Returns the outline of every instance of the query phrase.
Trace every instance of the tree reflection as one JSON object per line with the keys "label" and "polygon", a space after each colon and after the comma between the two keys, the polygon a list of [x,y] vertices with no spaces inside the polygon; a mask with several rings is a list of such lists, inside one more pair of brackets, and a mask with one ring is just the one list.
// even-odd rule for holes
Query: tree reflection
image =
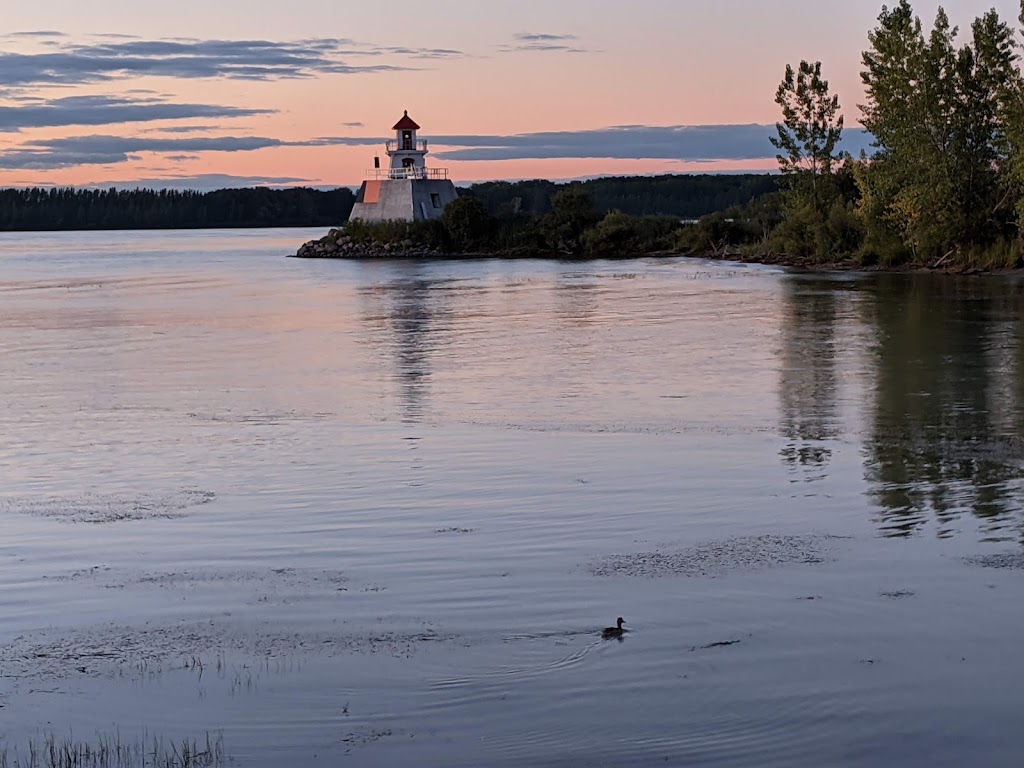
{"label": "tree reflection", "polygon": [[[869,323],[874,329],[875,404],[866,451],[866,477],[871,486],[870,494],[880,507],[880,524],[885,536],[909,536],[936,518],[940,537],[952,536],[957,521],[965,512],[977,517],[986,538],[1004,539],[1020,517],[1021,505],[1014,492],[1024,465],[1019,437],[1021,387],[1005,380],[1009,372],[1018,382],[1022,353],[1020,329],[1021,300],[1015,286],[999,280],[969,280],[933,275],[910,276],[886,275],[874,280],[872,300],[866,302]],[[1017,368],[1007,365],[1009,354],[1017,359]]]}
{"label": "tree reflection", "polygon": [[836,325],[838,283],[793,277],[784,281],[781,360],[779,393],[781,416],[780,432],[788,440],[780,452],[783,461],[795,471],[801,472],[807,481],[824,478],[824,470],[832,458],[830,442],[838,436],[837,416]]}

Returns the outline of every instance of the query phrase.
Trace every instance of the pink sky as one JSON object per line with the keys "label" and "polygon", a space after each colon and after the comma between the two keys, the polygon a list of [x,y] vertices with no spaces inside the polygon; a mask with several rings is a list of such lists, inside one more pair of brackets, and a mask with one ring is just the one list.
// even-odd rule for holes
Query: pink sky
{"label": "pink sky", "polygon": [[[385,138],[406,108],[433,142],[429,165],[448,167],[456,181],[693,171],[770,170],[776,166],[767,136],[777,115],[774,93],[786,64],[819,59],[856,129],[860,52],[882,6],[867,0],[837,4],[808,0],[634,0],[628,3],[599,0],[439,1],[433,4],[391,0],[387,4],[302,0],[281,4],[184,0],[158,8],[117,0],[42,0],[5,9],[6,35],[0,59],[0,185],[134,183],[221,186],[269,183],[357,186],[379,149],[366,141]],[[966,28],[982,6],[958,0],[945,4],[954,22]],[[1015,2],[1001,0],[994,5],[1009,20],[1020,10]],[[915,9],[929,22],[937,4],[915,2]],[[698,132],[679,132],[679,126],[719,126]]]}

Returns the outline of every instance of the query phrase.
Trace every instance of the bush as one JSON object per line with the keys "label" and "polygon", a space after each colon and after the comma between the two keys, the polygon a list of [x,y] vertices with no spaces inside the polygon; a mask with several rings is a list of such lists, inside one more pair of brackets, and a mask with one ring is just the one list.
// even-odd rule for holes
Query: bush
{"label": "bush", "polygon": [[445,207],[441,219],[449,245],[454,251],[469,252],[482,250],[491,246],[495,232],[495,221],[481,201],[471,196],[462,196]]}
{"label": "bush", "polygon": [[771,249],[789,256],[814,262],[825,262],[853,258],[860,252],[865,236],[862,220],[851,204],[837,198],[825,215],[810,205],[790,206],[768,240]]}
{"label": "bush", "polygon": [[391,221],[367,222],[360,219],[349,220],[342,230],[344,235],[351,238],[357,244],[377,246],[387,244],[397,244],[408,243],[412,245],[434,248],[443,248],[446,243],[445,229],[439,220],[427,221]]}
{"label": "bush", "polygon": [[598,224],[584,233],[583,242],[585,252],[589,255],[629,256],[673,249],[675,236],[680,226],[678,218],[666,216],[655,216],[635,217],[614,210],[605,216]]}
{"label": "bush", "polygon": [[538,227],[545,244],[549,250],[573,254],[580,253],[583,249],[583,236],[587,229],[595,225],[602,218],[596,211],[591,195],[578,186],[571,186],[555,195],[552,201],[552,211],[541,218]]}
{"label": "bush", "polygon": [[763,239],[763,233],[760,225],[751,219],[740,209],[732,209],[703,217],[698,222],[685,225],[679,232],[676,241],[676,248],[684,253],[694,255],[702,254],[723,255],[743,245],[758,242]]}

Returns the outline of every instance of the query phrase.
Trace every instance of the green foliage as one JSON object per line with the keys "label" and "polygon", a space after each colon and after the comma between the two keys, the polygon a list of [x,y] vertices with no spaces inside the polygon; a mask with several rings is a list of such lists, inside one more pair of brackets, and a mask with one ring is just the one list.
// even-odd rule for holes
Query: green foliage
{"label": "green foliage", "polygon": [[195,191],[91,189],[55,188],[0,189],[0,231],[131,229],[330,226],[346,221],[354,202],[352,190],[344,188],[327,192],[304,188],[276,189],[259,188],[223,190],[204,193]]}
{"label": "green foliage", "polygon": [[658,216],[634,217],[614,210],[583,234],[583,244],[586,254],[594,256],[626,256],[674,249],[676,235],[680,228],[680,222],[676,217]]}
{"label": "green foliage", "polygon": [[579,186],[571,186],[556,194],[552,200],[552,210],[538,222],[539,231],[547,248],[553,251],[571,254],[581,253],[583,246],[583,236],[587,229],[595,225],[602,218],[595,209],[592,196]]}
{"label": "green foliage", "polygon": [[[595,209],[602,215],[615,210],[635,216],[654,215],[671,215],[683,219],[693,219],[737,205],[742,205],[779,189],[779,177],[766,174],[677,174],[671,175],[632,177],[609,177],[571,183],[592,195]],[[481,200],[493,215],[504,218],[520,215],[542,215],[551,211],[553,196],[568,186],[547,181],[533,180],[517,182],[487,182],[474,185],[465,192]]]}
{"label": "green foliage", "polygon": [[538,252],[544,250],[544,240],[539,230],[537,217],[532,215],[506,209],[496,220],[496,229],[494,238],[495,246],[498,250],[506,252]]}
{"label": "green foliage", "polygon": [[782,122],[776,124],[777,135],[770,141],[781,153],[776,157],[787,185],[781,199],[783,215],[778,224],[766,239],[766,248],[803,259],[832,260],[848,252],[855,227],[847,202],[843,199],[838,170],[843,158],[836,150],[844,127],[838,96],[830,94],[829,83],[822,78],[821,63],[801,61],[797,70],[787,64],[784,78],[778,88],[775,99],[782,112]]}
{"label": "green foliage", "polygon": [[763,199],[732,214],[713,216],[682,236],[684,246],[718,250],[739,245],[752,236],[748,226],[758,217],[766,234],[757,247],[765,254],[780,252],[795,259],[820,262],[848,259],[867,264],[1002,265],[1018,262],[1020,251],[1019,219],[1024,213],[1024,80],[1018,66],[1018,46],[1012,29],[992,10],[974,20],[969,38],[961,36],[940,7],[931,30],[926,30],[907,0],[900,0],[893,8],[883,7],[862,58],[866,103],[861,107],[864,126],[875,136],[877,152],[856,160],[835,153],[843,126],[838,97],[830,94],[819,63],[801,62],[798,68],[788,67],[775,96],[783,114],[771,142],[780,150],[778,161],[786,184],[780,199],[781,217],[765,216]]}
{"label": "green foliage", "polygon": [[440,218],[450,246],[454,251],[469,252],[486,249],[492,246],[495,230],[495,221],[481,201],[473,197],[463,196],[447,205]]}
{"label": "green foliage", "polygon": [[724,256],[736,251],[739,246],[763,242],[765,234],[760,224],[750,213],[749,209],[732,208],[728,210],[703,217],[699,221],[685,225],[679,232],[676,239],[676,248],[683,253],[694,255],[713,255]]}
{"label": "green foliage", "polygon": [[440,220],[422,221],[389,221],[367,222],[360,219],[348,221],[343,230],[344,235],[351,238],[352,242],[361,245],[381,246],[386,244],[416,246],[435,248],[447,248],[447,235],[443,224]]}
{"label": "green foliage", "polygon": [[991,11],[973,24],[973,40],[957,47],[958,32],[940,7],[928,36],[907,0],[901,0],[894,9],[883,8],[878,27],[869,34],[870,49],[864,53],[862,79],[867,93],[863,124],[877,139],[878,151],[867,174],[873,214],[883,220],[872,225],[879,231],[893,230],[917,261],[928,262],[978,246],[985,247],[1009,236],[1015,227],[1012,195],[1007,195],[1003,170],[1008,166],[1012,149],[1007,128],[1008,111],[1020,89],[1012,31]]}
{"label": "green foliage", "polygon": [[816,208],[809,204],[799,207],[787,207],[786,215],[772,234],[770,240],[770,250],[780,252],[805,260],[829,262],[846,259],[858,250],[863,239],[863,222],[851,203],[837,197],[830,208],[824,215]]}
{"label": "green foliage", "polygon": [[771,143],[782,152],[777,157],[781,172],[788,181],[794,205],[799,209],[810,205],[821,214],[828,209],[834,196],[832,181],[833,169],[841,159],[836,150],[844,125],[844,118],[839,112],[839,97],[829,93],[829,83],[821,77],[821,62],[810,63],[802,60],[797,71],[787,64],[784,78],[778,89],[775,101],[782,108],[783,122],[776,124],[777,136],[770,138]]}

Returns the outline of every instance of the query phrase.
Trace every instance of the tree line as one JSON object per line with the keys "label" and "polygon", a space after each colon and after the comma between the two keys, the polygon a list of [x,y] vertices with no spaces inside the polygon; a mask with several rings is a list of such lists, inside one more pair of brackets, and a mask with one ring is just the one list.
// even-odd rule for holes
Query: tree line
{"label": "tree line", "polygon": [[0,231],[47,231],[70,230],[211,228],[332,226],[348,217],[354,203],[354,194],[347,188],[324,191],[306,188],[271,189],[265,188],[227,189],[208,192],[135,189],[20,188],[0,190]]}
{"label": "tree line", "polygon": [[[18,188],[0,190],[0,231],[265,227],[336,226],[347,220],[356,197],[348,187],[327,191],[304,188],[276,189],[259,188],[218,190],[210,192],[137,189]],[[742,204],[778,189],[779,178],[764,174],[669,176],[650,177],[609,177],[565,185],[543,180],[478,183],[459,192],[480,200],[492,215],[542,216],[552,211],[554,196],[570,186],[587,190],[599,212],[617,211],[635,215],[663,214],[692,219]]]}
{"label": "tree line", "polygon": [[[883,7],[862,56],[862,77],[865,93],[861,122],[874,138],[874,151],[856,158],[835,151],[845,124],[838,97],[830,92],[819,62],[788,66],[775,98],[783,113],[773,138],[785,187],[778,195],[724,215],[733,221],[732,231],[717,233],[753,254],[781,253],[814,261],[851,259],[858,263],[993,266],[1017,266],[1021,260],[1021,218],[1024,213],[1024,80],[1019,65],[1020,44],[1014,28],[993,9],[978,17],[962,35],[941,7],[928,30],[907,0],[900,0],[893,8]],[[1024,1],[1020,21],[1024,26]]]}
{"label": "tree line", "polygon": [[754,199],[779,190],[779,177],[766,174],[704,174],[619,177],[606,177],[564,184],[541,180],[510,182],[486,182],[473,185],[465,192],[481,201],[492,215],[499,216],[509,212],[542,215],[551,212],[555,195],[571,186],[584,191],[590,196],[596,209],[603,214],[614,211],[636,216],[655,215],[669,215],[684,219],[692,219],[747,203]]}

